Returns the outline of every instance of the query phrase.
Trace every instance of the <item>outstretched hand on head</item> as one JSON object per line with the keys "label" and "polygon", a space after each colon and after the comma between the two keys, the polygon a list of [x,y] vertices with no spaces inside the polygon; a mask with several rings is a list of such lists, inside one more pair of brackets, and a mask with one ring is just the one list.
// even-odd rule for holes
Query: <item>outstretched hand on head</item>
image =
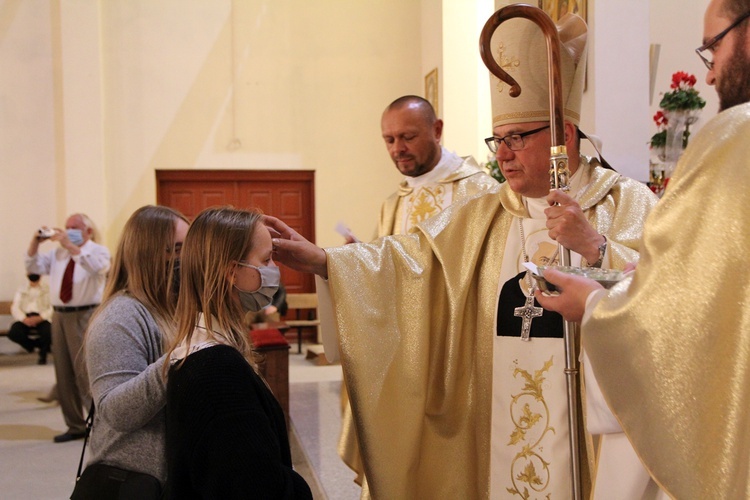
{"label": "outstretched hand on head", "polygon": [[545,269],[544,274],[545,280],[554,285],[560,293],[556,296],[544,295],[538,289],[535,293],[535,297],[543,308],[560,313],[567,321],[580,322],[583,318],[587,298],[592,291],[603,288],[600,284],[591,279],[562,272],[552,269]]}
{"label": "outstretched hand on head", "polygon": [[265,215],[262,221],[271,233],[273,246],[273,259],[295,270],[302,272],[313,273],[327,279],[327,257],[325,251],[307,240],[278,218]]}

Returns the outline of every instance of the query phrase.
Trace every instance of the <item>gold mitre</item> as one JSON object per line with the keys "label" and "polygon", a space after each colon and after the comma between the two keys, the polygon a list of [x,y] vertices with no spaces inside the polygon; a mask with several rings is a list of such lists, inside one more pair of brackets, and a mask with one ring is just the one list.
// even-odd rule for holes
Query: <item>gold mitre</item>
{"label": "gold mitre", "polygon": [[[512,18],[502,23],[493,34],[491,47],[493,56],[502,69],[515,79],[521,87],[521,94],[514,98],[509,95],[510,86],[490,73],[493,128],[501,125],[550,120],[549,101],[548,57],[545,37],[537,24],[525,18]],[[564,120],[579,125],[586,61],[586,47],[587,27],[582,18],[574,14],[566,14],[556,22],[561,43],[561,74],[563,85],[563,100]]]}

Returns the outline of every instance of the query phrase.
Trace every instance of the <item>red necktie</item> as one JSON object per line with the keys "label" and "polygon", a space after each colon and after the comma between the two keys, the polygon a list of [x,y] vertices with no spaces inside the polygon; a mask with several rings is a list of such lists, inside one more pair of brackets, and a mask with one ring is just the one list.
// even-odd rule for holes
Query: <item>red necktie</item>
{"label": "red necktie", "polygon": [[73,291],[73,278],[74,272],[75,262],[71,257],[65,270],[60,291],[60,298],[63,303],[68,303],[72,299]]}

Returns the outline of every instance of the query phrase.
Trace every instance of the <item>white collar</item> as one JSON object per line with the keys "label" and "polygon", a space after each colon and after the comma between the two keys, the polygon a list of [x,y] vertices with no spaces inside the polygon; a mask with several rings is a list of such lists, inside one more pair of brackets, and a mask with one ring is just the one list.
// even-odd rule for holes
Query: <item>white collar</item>
{"label": "white collar", "polygon": [[170,363],[173,364],[185,358],[196,351],[209,347],[220,344],[220,343],[205,326],[205,322],[202,313],[198,322],[194,329],[191,341],[189,345],[183,340],[178,347],[173,350],[170,357]]}
{"label": "white collar", "polygon": [[405,177],[405,181],[409,187],[415,188],[430,184],[435,183],[447,177],[460,167],[464,160],[454,153],[449,151],[441,146],[441,157],[437,165],[431,171],[416,177]]}

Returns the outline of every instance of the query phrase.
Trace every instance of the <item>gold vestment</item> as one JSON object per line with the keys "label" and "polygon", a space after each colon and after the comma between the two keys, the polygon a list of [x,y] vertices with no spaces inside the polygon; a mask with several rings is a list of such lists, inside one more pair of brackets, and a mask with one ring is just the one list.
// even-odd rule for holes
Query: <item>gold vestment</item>
{"label": "gold vestment", "polygon": [[[451,199],[454,204],[461,200],[484,192],[498,185],[497,181],[482,170],[472,156],[460,158],[461,163],[455,170],[445,177],[436,181],[429,189],[436,190],[450,186],[452,193]],[[345,386],[342,386],[341,402],[342,408],[342,424],[338,447],[338,452],[342,459],[357,475],[355,482],[367,490],[364,478],[363,468],[351,410]],[[378,226],[377,237],[389,236],[395,234],[401,234],[399,221],[403,215],[404,206],[408,204],[408,197],[413,193],[413,189],[404,179],[400,184],[398,190],[390,195],[382,204]],[[438,205],[432,205],[425,215],[430,214],[435,215],[444,209]],[[448,156],[444,149],[443,158]],[[368,497],[366,492],[362,498]]]}
{"label": "gold vestment", "polygon": [[659,486],[675,498],[750,498],[750,436],[747,416],[750,406],[750,269],[746,257],[750,243],[750,220],[747,193],[750,182],[750,103],[725,110],[699,130],[681,157],[664,196],[647,220],[639,265],[634,275],[616,286],[596,307],[582,330],[582,340],[605,398],[650,474]]}
{"label": "gold vestment", "polygon": [[[344,377],[350,396],[370,493],[375,498],[391,499],[436,498],[489,498],[489,452],[492,387],[492,347],[500,271],[504,247],[514,216],[528,216],[521,197],[504,184],[456,204],[420,225],[409,235],[382,238],[374,242],[327,249],[329,282],[339,340]],[[613,267],[637,259],[643,214],[653,203],[653,195],[641,184],[600,167],[592,169],[590,185],[579,201],[594,227],[608,237]]]}
{"label": "gold vestment", "polygon": [[[460,167],[446,177],[438,181],[437,185],[452,185],[454,202],[481,193],[494,186],[497,182],[479,167],[473,157],[464,157]],[[404,198],[412,193],[412,189],[404,179],[399,186],[399,190],[392,194],[382,203],[377,236],[381,237],[400,233],[396,229],[396,218],[400,213]]]}

